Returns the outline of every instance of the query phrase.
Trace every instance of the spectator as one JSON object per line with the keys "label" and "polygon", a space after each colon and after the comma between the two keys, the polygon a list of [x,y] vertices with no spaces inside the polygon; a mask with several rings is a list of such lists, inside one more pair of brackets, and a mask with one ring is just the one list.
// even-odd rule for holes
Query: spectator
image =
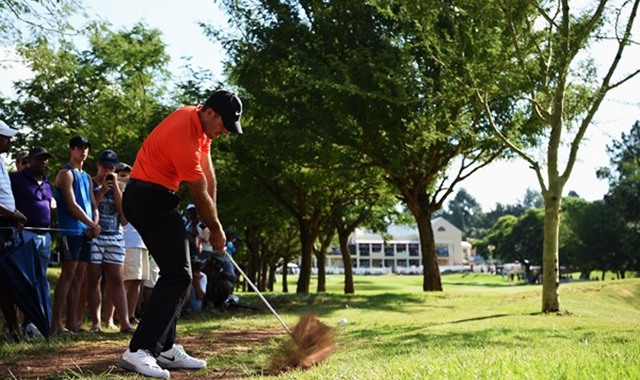
{"label": "spectator", "polygon": [[[210,237],[210,232],[208,228],[202,223],[198,223],[197,228],[197,237],[200,242],[200,253],[196,258],[202,260],[207,260],[215,256],[216,256],[212,246],[207,242]],[[194,257],[192,254],[192,260]]]}
{"label": "spectator", "polygon": [[[140,300],[140,295],[143,281],[149,280],[149,256],[148,251],[140,235],[130,223],[122,216],[124,224],[124,238],[126,251],[124,269],[124,280],[127,297],[127,303],[130,323],[138,323],[135,313]],[[129,179],[131,168],[128,164],[120,163],[116,167],[116,173],[124,191]]]}
{"label": "spectator", "polygon": [[[14,231],[15,228],[21,229],[26,222],[26,218],[21,212],[16,209],[15,200],[12,191],[11,180],[4,164],[0,163],[0,229],[0,250],[9,249],[15,236]],[[11,336],[15,341],[19,341],[22,335],[19,328],[17,318],[16,308],[7,291],[4,287],[0,286],[0,307],[5,317],[6,327]],[[4,161],[4,155],[10,151],[11,147],[11,138],[17,134],[16,130],[10,128],[4,121],[0,120],[0,160]]]}
{"label": "spectator", "polygon": [[201,311],[203,308],[203,303],[205,299],[208,278],[206,274],[202,271],[203,265],[202,261],[197,260],[192,263],[192,281],[187,291],[186,302],[190,311],[195,312]]}
{"label": "spectator", "polygon": [[21,171],[27,167],[29,166],[29,152],[27,151],[21,151],[16,155],[15,160],[15,171]]}
{"label": "spectator", "polygon": [[[52,316],[52,334],[60,333],[75,332],[80,330],[81,320],[77,320],[79,304],[78,303],[81,287],[84,282],[85,273],[91,254],[91,242],[101,231],[91,178],[83,169],[84,163],[88,156],[91,144],[85,137],[76,136],[69,140],[70,161],[56,175],[56,187],[54,193],[58,206],[58,225],[61,230],[61,256],[62,270],[54,291],[54,296]],[[66,312],[67,317],[66,326],[62,326],[62,310],[66,301]]]}
{"label": "spectator", "polygon": [[200,224],[195,204],[189,204],[186,208],[185,215],[185,224],[186,238],[188,242],[189,249],[189,253],[191,258],[195,258],[200,254],[201,250],[200,240],[198,236],[198,225]]}
{"label": "spectator", "polygon": [[[102,300],[101,287],[102,273],[104,269],[106,287],[105,292],[108,304],[113,302],[120,324],[120,331],[130,333],[134,331],[129,321],[129,315],[123,277],[124,273],[125,250],[123,233],[120,227],[120,215],[122,215],[122,192],[114,174],[115,168],[118,162],[117,154],[110,148],[100,154],[97,166],[98,172],[93,180],[94,196],[98,206],[99,218],[101,232],[94,240],[92,246],[90,264],[88,268],[88,300],[92,323],[91,331],[99,333],[101,324],[100,317]],[[108,312],[105,318],[108,327],[112,325],[113,317],[113,308],[107,307]]]}
{"label": "spectator", "polygon": [[[41,266],[37,268],[45,279],[51,252],[51,236],[49,232],[51,225],[51,216],[53,193],[52,186],[45,174],[51,154],[42,146],[35,146],[28,155],[29,164],[24,170],[10,173],[12,189],[15,199],[16,207],[27,217],[26,228],[23,232],[24,242],[33,241],[35,245]],[[34,334],[39,330],[25,318],[25,332],[29,335]],[[41,305],[49,310],[48,316],[51,310],[51,300],[49,294],[49,285],[46,281],[46,305]]]}

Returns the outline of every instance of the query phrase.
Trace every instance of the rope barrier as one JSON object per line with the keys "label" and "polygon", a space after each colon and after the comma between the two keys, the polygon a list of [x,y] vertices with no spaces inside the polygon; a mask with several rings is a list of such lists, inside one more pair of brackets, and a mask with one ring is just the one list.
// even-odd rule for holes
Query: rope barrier
{"label": "rope barrier", "polygon": [[[37,231],[58,232],[76,232],[79,230],[71,229],[54,228],[46,227],[24,227],[21,229],[29,231]],[[18,230],[18,228],[16,227],[0,227],[0,230]],[[117,230],[119,231],[109,230],[101,230],[101,232],[114,233],[119,233],[123,231]]]}

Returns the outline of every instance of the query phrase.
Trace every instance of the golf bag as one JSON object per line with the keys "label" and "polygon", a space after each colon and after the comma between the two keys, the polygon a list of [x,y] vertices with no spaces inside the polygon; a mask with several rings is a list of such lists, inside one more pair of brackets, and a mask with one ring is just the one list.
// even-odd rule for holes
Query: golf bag
{"label": "golf bag", "polygon": [[215,258],[211,258],[206,261],[201,270],[205,273],[208,279],[206,293],[203,302],[203,308],[211,307],[219,308],[223,308],[227,299],[233,294],[234,286],[236,280],[235,276],[223,268],[223,262],[219,259]]}

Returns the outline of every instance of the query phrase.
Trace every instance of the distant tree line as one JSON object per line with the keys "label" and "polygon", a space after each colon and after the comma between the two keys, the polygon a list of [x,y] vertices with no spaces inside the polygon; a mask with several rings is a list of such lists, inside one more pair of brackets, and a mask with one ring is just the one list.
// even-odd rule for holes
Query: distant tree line
{"label": "distant tree line", "polygon": [[[580,272],[581,278],[590,279],[593,271],[600,271],[603,280],[606,271],[614,272],[620,278],[624,278],[629,271],[640,272],[640,122],[636,122],[628,133],[623,133],[619,140],[614,140],[607,148],[610,159],[610,167],[598,169],[598,176],[609,180],[609,190],[604,199],[590,202],[580,198],[576,192],[571,192],[563,201],[562,217],[563,223],[560,232],[560,249],[565,270],[575,270]],[[540,197],[535,191],[528,189],[522,202],[514,205],[497,204],[491,211],[484,213],[481,206],[465,189],[461,189],[449,203],[447,208],[441,214],[463,231],[464,237],[472,241],[477,253],[486,259],[525,263],[538,266],[542,265],[543,210]]]}

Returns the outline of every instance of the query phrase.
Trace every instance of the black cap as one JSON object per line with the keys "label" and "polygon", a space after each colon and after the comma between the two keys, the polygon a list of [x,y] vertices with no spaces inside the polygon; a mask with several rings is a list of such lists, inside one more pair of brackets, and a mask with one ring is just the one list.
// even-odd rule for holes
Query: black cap
{"label": "black cap", "polygon": [[99,158],[98,162],[102,165],[115,167],[118,163],[118,159],[117,155],[114,151],[110,149],[106,149],[106,150],[102,152]]}
{"label": "black cap", "polygon": [[35,146],[29,151],[28,156],[28,157],[45,156],[47,157],[45,158],[49,158],[52,156],[44,147],[40,146]]}
{"label": "black cap", "polygon": [[81,147],[91,147],[91,144],[88,139],[87,139],[83,136],[77,135],[69,140],[69,146],[70,148]]}
{"label": "black cap", "polygon": [[131,172],[132,169],[131,166],[126,163],[122,162],[119,162],[115,167],[115,171],[117,172],[126,171]]}
{"label": "black cap", "polygon": [[240,122],[240,118],[242,113],[242,103],[236,94],[226,91],[216,91],[206,100],[205,105],[221,115],[225,129],[232,133],[242,134],[243,132]]}

